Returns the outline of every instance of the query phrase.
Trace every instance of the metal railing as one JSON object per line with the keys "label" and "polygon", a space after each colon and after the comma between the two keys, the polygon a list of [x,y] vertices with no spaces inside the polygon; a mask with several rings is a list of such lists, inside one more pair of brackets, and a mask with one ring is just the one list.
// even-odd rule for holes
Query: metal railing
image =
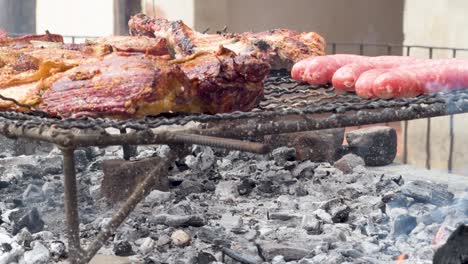
{"label": "metal railing", "polygon": [[[433,59],[435,51],[444,51],[450,53],[445,55],[455,59],[461,52],[468,52],[468,48],[439,47],[420,45],[385,44],[377,43],[365,43],[333,42],[328,44],[327,43],[328,54],[347,53],[354,53],[362,55],[369,55],[365,52],[370,48],[375,48],[374,52],[371,56],[382,55],[400,55],[411,56],[413,51],[418,50],[427,52],[427,58]],[[447,171],[453,172],[453,160],[455,136],[454,133],[454,115],[449,115],[449,151],[447,159]],[[427,169],[431,169],[431,118],[427,118],[425,147],[426,155],[425,166]],[[408,134],[409,130],[408,121],[403,121],[403,149],[402,160],[406,165],[408,162]],[[354,49],[357,52],[353,52]]]}

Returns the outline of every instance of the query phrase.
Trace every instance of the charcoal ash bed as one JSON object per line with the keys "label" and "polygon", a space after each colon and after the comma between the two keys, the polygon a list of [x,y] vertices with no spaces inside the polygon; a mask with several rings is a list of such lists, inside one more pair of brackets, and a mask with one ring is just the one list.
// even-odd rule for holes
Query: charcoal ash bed
{"label": "charcoal ash bed", "polygon": [[[35,110],[28,113],[4,112],[0,113],[0,132],[8,137],[17,138],[23,137],[55,144],[63,151],[65,196],[69,239],[70,259],[75,263],[85,263],[90,260],[108,238],[117,228],[155,183],[155,178],[149,175],[135,191],[120,210],[115,215],[105,232],[101,233],[87,251],[83,251],[79,244],[79,229],[74,151],[79,147],[121,145],[124,149],[124,155],[127,159],[132,157],[130,145],[166,144],[175,146],[194,144],[264,154],[270,151],[268,145],[241,140],[265,135],[306,131],[407,120],[455,114],[468,112],[468,92],[460,91],[421,96],[413,98],[390,100],[363,100],[352,94],[337,94],[332,87],[313,87],[308,85],[297,83],[290,79],[287,72],[280,71],[271,73],[265,83],[265,98],[254,111],[212,115],[175,115],[168,117],[149,117],[144,119],[119,121],[95,118],[69,119],[50,118]],[[158,131],[157,127],[178,125],[177,131],[172,130]],[[197,123],[196,128],[188,128],[183,126],[193,122]],[[110,127],[118,130],[120,134],[108,133]],[[162,161],[157,169],[162,170],[166,163]]]}

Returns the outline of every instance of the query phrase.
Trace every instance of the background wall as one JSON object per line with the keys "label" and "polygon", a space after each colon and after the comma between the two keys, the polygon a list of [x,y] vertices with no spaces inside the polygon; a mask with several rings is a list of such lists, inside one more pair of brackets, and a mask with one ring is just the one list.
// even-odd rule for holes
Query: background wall
{"label": "background wall", "polygon": [[65,35],[98,36],[103,36],[112,34],[114,30],[113,25],[114,21],[113,16],[113,0],[83,0],[77,1],[65,0],[37,0],[36,30],[40,33],[46,30]]}
{"label": "background wall", "polygon": [[[441,46],[463,48],[468,48],[468,16],[465,14],[468,9],[468,1],[462,0],[434,0],[430,1],[418,0],[406,0],[404,16],[404,44],[422,44],[432,46]],[[449,117],[431,118],[431,164],[434,169],[446,170],[447,166],[449,151]],[[463,174],[468,174],[468,140],[466,127],[468,127],[468,115],[464,114],[454,116],[454,171]],[[409,163],[414,164],[421,167],[425,165],[426,155],[426,135],[427,119],[423,119],[409,122],[409,131],[408,142],[410,142],[408,153]],[[452,51],[434,51],[434,58],[450,58],[452,55]],[[427,57],[427,50],[420,50],[416,49],[411,52],[411,56],[416,56]],[[458,51],[457,57],[464,58],[468,58],[468,52],[464,52]]]}

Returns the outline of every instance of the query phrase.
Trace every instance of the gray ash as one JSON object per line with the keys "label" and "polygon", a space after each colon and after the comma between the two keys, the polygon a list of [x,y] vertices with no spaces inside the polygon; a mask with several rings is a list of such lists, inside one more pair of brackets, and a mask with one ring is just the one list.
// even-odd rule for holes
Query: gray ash
{"label": "gray ash", "polygon": [[[99,259],[112,262],[115,255],[125,256],[137,263],[233,263],[238,260],[244,263],[308,264],[317,263],[394,263],[397,256],[406,254],[405,263],[431,263],[435,250],[443,245],[450,233],[468,220],[468,197],[455,196],[443,185],[424,181],[404,182],[402,175],[383,174],[362,166],[363,162],[356,157],[348,156],[337,165],[343,172],[330,164],[296,160],[296,152],[287,148],[276,149],[271,155],[255,155],[236,151],[226,152],[196,145],[187,157],[182,157],[170,167],[170,192],[155,190],[150,193],[99,252]],[[67,259],[63,194],[61,156],[57,149],[38,154],[19,156],[9,154],[0,159],[0,164],[8,170],[1,170],[0,205],[0,263],[55,263]],[[95,238],[99,230],[106,226],[118,205],[107,201],[101,194],[102,173],[100,169],[103,160],[121,157],[119,148],[90,148],[79,152],[77,161],[79,170],[78,177],[79,205],[82,241],[88,244]],[[167,146],[139,148],[140,158],[168,154]]]}

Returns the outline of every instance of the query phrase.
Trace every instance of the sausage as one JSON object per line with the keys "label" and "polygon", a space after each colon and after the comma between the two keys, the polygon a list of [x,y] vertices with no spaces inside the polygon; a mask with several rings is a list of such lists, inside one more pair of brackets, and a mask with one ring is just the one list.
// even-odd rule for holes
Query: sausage
{"label": "sausage", "polygon": [[303,77],[305,70],[307,66],[308,61],[309,61],[315,58],[316,57],[310,57],[312,58],[307,58],[300,61],[294,64],[292,69],[291,70],[291,77],[295,80],[299,81],[303,81]]}
{"label": "sausage", "polygon": [[338,69],[347,64],[367,60],[368,57],[356,55],[346,54],[338,54],[334,55],[329,55],[325,56],[315,57],[305,62],[306,65],[301,81],[304,81],[312,85],[323,85],[331,82],[333,75]]}
{"label": "sausage", "polygon": [[377,97],[385,99],[400,97],[411,97],[419,95],[445,91],[449,91],[468,88],[468,61],[460,60],[440,60],[411,66],[392,69],[382,74],[376,78],[373,84],[373,94]]}
{"label": "sausage", "polygon": [[355,91],[357,95],[365,99],[374,98],[375,96],[374,91],[373,93],[374,83],[375,79],[384,73],[388,72],[390,70],[388,69],[372,69],[361,74],[357,80],[355,84]]}
{"label": "sausage", "polygon": [[372,57],[368,60],[362,62],[349,64],[342,67],[336,71],[332,78],[332,83],[335,88],[339,90],[348,91],[355,91],[355,84],[361,74],[369,70],[374,69],[384,69],[393,68],[416,63],[420,63],[428,60],[422,59],[412,57],[396,56],[380,56],[378,57]]}

